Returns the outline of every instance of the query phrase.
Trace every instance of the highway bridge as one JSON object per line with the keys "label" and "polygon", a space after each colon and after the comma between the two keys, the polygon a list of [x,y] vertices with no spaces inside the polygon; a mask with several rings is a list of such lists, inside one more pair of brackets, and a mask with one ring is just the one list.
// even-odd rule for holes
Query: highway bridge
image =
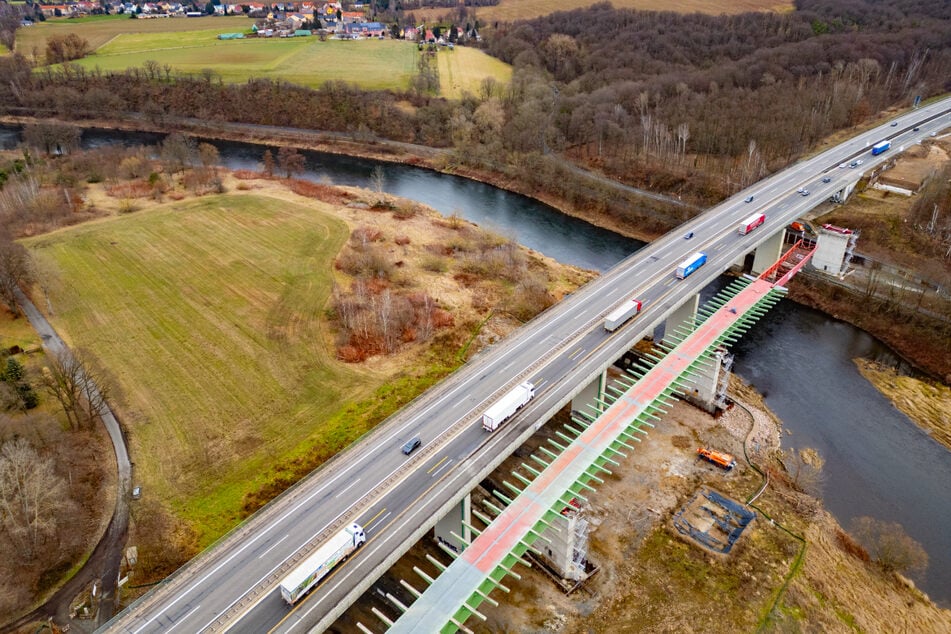
{"label": "highway bridge", "polygon": [[[680,321],[685,312],[691,314],[699,290],[755,249],[762,268],[776,260],[786,225],[835,193],[848,194],[865,171],[951,123],[951,100],[944,100],[907,113],[761,181],[644,248],[472,360],[248,520],[111,621],[105,632],[299,631],[326,628],[385,571],[535,431],[635,343],[666,320]],[[344,525],[356,521],[365,527],[368,541],[354,557],[338,568],[292,611],[276,591],[278,582],[299,561]],[[487,434],[477,421],[482,411],[514,385],[527,379],[536,385],[536,398],[497,431]],[[643,310],[636,319],[611,334],[603,328],[603,316],[631,296],[643,300]],[[676,264],[697,250],[708,254],[708,263],[684,281],[674,278]],[[754,210],[766,213],[766,223],[747,236],[738,235],[737,225]],[[399,449],[407,439],[419,435],[423,446],[408,458]],[[892,141],[892,150],[874,158],[869,147],[885,138]],[[860,157],[864,164],[852,169],[847,164]]]}

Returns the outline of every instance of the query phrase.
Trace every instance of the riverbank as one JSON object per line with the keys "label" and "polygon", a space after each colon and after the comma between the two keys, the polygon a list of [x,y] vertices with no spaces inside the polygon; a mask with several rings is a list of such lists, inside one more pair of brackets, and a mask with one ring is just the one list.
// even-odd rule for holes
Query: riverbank
{"label": "riverbank", "polygon": [[923,379],[899,374],[896,370],[866,359],[856,359],[855,363],[862,375],[893,403],[892,404],[925,430],[937,441],[951,450],[951,387]]}

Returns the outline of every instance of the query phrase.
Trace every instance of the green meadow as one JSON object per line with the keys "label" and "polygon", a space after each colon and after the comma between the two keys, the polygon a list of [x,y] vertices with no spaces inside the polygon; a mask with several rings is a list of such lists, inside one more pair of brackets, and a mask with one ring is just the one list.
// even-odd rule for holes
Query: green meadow
{"label": "green meadow", "polygon": [[[282,80],[316,89],[328,81],[344,81],[368,89],[407,90],[415,73],[419,53],[414,43],[395,40],[320,41],[317,37],[228,40],[217,40],[217,34],[249,31],[254,21],[243,17],[181,18],[141,20],[107,16],[103,18],[49,21],[18,31],[17,50],[38,60],[43,58],[46,40],[51,35],[73,32],[89,41],[94,50],[92,54],[75,63],[90,69],[121,71],[153,61],[179,75],[200,75],[210,69],[228,83],[244,82],[251,78]],[[503,84],[511,78],[511,67],[473,48],[457,47],[452,51],[442,48],[438,54],[442,97],[459,98],[466,92],[477,94],[483,79],[490,77]]]}
{"label": "green meadow", "polygon": [[350,232],[344,223],[322,210],[322,202],[304,206],[260,196],[224,195],[183,202],[66,229],[25,242],[43,269],[54,274],[50,289],[54,325],[72,347],[87,350],[108,373],[114,388],[112,400],[128,432],[137,483],[165,502],[207,542],[228,529],[239,517],[244,494],[268,485],[282,465],[311,452],[334,453],[368,429],[360,416],[344,414],[379,388],[385,377],[369,376],[335,359],[332,341],[328,343],[324,315],[332,284],[332,262]]}

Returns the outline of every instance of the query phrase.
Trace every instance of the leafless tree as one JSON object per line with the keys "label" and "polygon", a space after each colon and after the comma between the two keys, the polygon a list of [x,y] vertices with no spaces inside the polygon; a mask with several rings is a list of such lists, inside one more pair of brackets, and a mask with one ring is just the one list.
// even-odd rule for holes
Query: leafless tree
{"label": "leafless tree", "polygon": [[161,145],[161,155],[168,165],[171,172],[184,172],[187,167],[192,164],[197,152],[196,141],[191,137],[178,133],[173,133],[164,139]]}
{"label": "leafless tree", "polygon": [[41,151],[47,155],[58,154],[67,154],[79,147],[81,135],[81,129],[75,126],[53,123],[38,123],[25,126],[23,133],[24,142],[29,146]]}
{"label": "leafless tree", "polygon": [[384,191],[386,180],[385,172],[382,166],[376,165],[371,174],[371,182],[374,190],[377,194],[378,202],[381,203],[385,202]]}
{"label": "leafless tree", "polygon": [[20,309],[16,299],[16,291],[22,287],[32,285],[34,278],[34,273],[31,258],[25,247],[7,238],[0,237],[0,299],[4,302],[15,317],[20,316]]}
{"label": "leafless tree", "polygon": [[270,178],[274,176],[275,164],[273,153],[268,149],[262,154],[262,170],[266,177]]}
{"label": "leafless tree", "polygon": [[99,415],[106,402],[108,391],[106,383],[101,374],[94,371],[81,352],[74,353],[65,352],[51,355],[49,365],[43,369],[42,385],[61,405],[71,428],[75,430],[91,427]]}
{"label": "leafless tree", "polygon": [[290,178],[304,169],[305,165],[305,157],[299,153],[297,149],[288,146],[284,146],[278,149],[277,160],[278,164],[284,173],[286,178]]}
{"label": "leafless tree", "polygon": [[907,534],[899,523],[891,523],[866,516],[856,518],[853,522],[851,533],[868,551],[873,560],[886,572],[897,572],[901,573],[914,571],[923,572],[927,567],[929,558],[924,548]]}
{"label": "leafless tree", "polygon": [[814,497],[819,496],[822,479],[822,469],[824,465],[824,460],[814,448],[804,448],[798,451],[790,449],[782,453],[782,462],[790,478],[793,487],[798,490]]}
{"label": "leafless tree", "polygon": [[22,559],[31,559],[39,546],[55,531],[57,513],[66,498],[66,484],[61,476],[55,473],[53,461],[38,454],[28,441],[21,437],[5,442],[0,448],[0,517],[0,524]]}

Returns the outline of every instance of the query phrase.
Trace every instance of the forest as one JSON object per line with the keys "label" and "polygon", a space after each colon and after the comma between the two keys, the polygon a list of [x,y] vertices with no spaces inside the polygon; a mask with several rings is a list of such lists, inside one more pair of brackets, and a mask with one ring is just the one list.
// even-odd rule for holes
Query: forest
{"label": "forest", "polygon": [[835,131],[868,122],[889,107],[909,107],[916,96],[926,98],[951,90],[951,4],[918,0],[799,0],[791,13],[752,13],[730,16],[616,10],[607,3],[486,29],[481,47],[514,67],[513,81],[505,86],[486,79],[478,93],[453,102],[435,97],[419,81],[402,93],[366,91],[340,81],[315,90],[264,79],[226,85],[211,73],[183,78],[155,61],[119,74],[90,71],[69,64],[34,72],[25,58],[16,55],[0,60],[0,108],[9,113],[79,119],[129,113],[159,122],[170,116],[350,132],[356,140],[389,139],[453,149],[448,167],[504,173],[527,194],[554,197],[590,214],[610,214],[622,225],[637,225],[647,234],[681,222],[693,211],[652,208],[634,195],[618,195],[567,170],[566,159],[596,169],[621,182],[671,194],[697,207],[713,203],[797,159]]}

